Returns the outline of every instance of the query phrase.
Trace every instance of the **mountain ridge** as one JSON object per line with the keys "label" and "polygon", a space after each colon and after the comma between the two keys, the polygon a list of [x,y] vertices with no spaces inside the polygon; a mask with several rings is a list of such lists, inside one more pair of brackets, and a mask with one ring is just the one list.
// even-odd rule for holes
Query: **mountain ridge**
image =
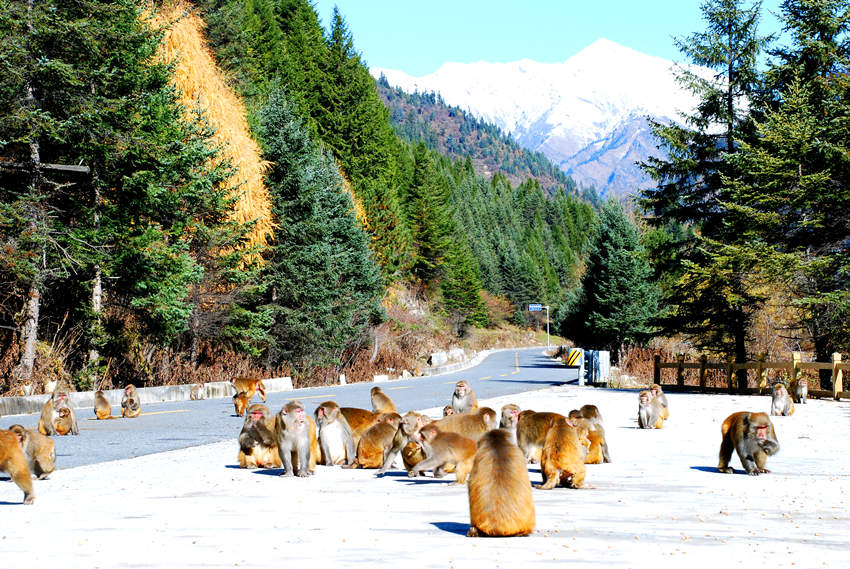
{"label": "mountain ridge", "polygon": [[[445,63],[434,73],[421,77],[413,77],[400,71],[377,68],[370,70],[375,77],[384,76],[389,84],[410,92],[438,92],[446,103],[468,111],[474,116],[492,123],[530,150],[541,152],[581,185],[595,185],[602,194],[610,192],[622,197],[652,182],[633,164],[657,151],[646,117],[663,122],[676,120],[682,111],[691,111],[697,100],[677,82],[674,72],[680,64],[640,52],[605,39],[600,39],[561,63],[539,63],[527,59],[506,63]],[[680,66],[702,74],[704,69],[689,64]],[[622,144],[630,138],[632,151],[628,151]]]}

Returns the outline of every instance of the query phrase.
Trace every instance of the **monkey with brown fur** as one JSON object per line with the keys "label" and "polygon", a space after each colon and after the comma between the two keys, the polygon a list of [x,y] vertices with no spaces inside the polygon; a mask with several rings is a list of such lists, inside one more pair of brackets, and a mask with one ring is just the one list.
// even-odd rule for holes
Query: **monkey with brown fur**
{"label": "monkey with brown fur", "polygon": [[540,462],[543,448],[548,430],[553,426],[556,421],[566,419],[563,415],[551,412],[528,412],[524,411],[519,414],[517,429],[517,443],[527,460],[531,462]]}
{"label": "monkey with brown fur", "polygon": [[790,386],[790,391],[793,396],[794,403],[802,404],[806,404],[807,394],[807,382],[806,378],[798,378],[791,381]]}
{"label": "monkey with brown fur", "polygon": [[669,413],[668,402],[660,384],[652,384],[650,387],[650,391],[653,397],[658,401],[661,408],[660,412],[660,416],[663,421],[669,419]]}
{"label": "monkey with brown fur", "polygon": [[111,410],[111,405],[102,390],[97,390],[94,395],[93,406],[96,418],[100,420],[112,419]]}
{"label": "monkey with brown fur", "polygon": [[496,429],[488,432],[479,440],[468,482],[468,492],[470,515],[470,527],[466,536],[475,537],[480,535],[506,537],[528,535],[533,531],[536,521],[532,492],[525,459],[522,452],[511,440],[511,433],[504,429]]}
{"label": "monkey with brown fur", "polygon": [[451,404],[454,414],[473,413],[478,410],[478,403],[475,395],[469,384],[466,380],[460,380],[456,385],[452,398]]}
{"label": "monkey with brown fur", "polygon": [[394,437],[402,420],[402,416],[397,413],[384,413],[377,423],[364,433],[359,442],[354,467],[369,468],[381,468],[393,444]]}
{"label": "monkey with brown fur", "polygon": [[364,433],[380,419],[380,414],[364,409],[352,407],[341,407],[340,411],[350,427],[355,449],[358,444],[360,439]]}
{"label": "monkey with brown fur", "polygon": [[62,420],[63,426],[63,431],[68,426],[67,432],[73,435],[79,435],[79,430],[75,413],[70,404],[70,400],[67,392],[63,390],[57,390],[52,393],[51,397],[47,400],[42,408],[41,415],[38,425],[38,431],[44,435],[53,435],[58,434],[56,430],[56,425],[60,420],[60,409],[67,408],[68,412]]}
{"label": "monkey with brown fur", "polygon": [[289,476],[307,477],[313,473],[311,462],[312,449],[316,443],[314,423],[305,410],[303,404],[297,401],[289,401],[278,413],[276,417],[276,437],[278,448],[278,453],[285,469],[281,476]]}
{"label": "monkey with brown fur", "polygon": [[442,416],[444,417],[455,414],[454,413],[454,411],[451,405],[445,405],[443,409]]}
{"label": "monkey with brown fur", "polygon": [[43,435],[34,429],[27,429],[19,424],[14,424],[9,427],[9,431],[15,434],[26,458],[28,467],[32,474],[39,479],[46,479],[55,469],[55,460],[56,458],[54,442],[50,437]]}
{"label": "monkey with brown fur", "polygon": [[770,414],[773,416],[789,416],[794,414],[794,406],[791,398],[785,386],[781,382],[774,385],[772,396],[772,400]]}
{"label": "monkey with brown fur", "polygon": [[510,434],[510,438],[513,443],[517,445],[517,426],[521,410],[519,406],[515,404],[505,404],[501,410],[501,418],[499,428],[507,430]]}
{"label": "monkey with brown fur", "polygon": [[23,504],[30,504],[34,503],[34,492],[32,479],[32,475],[28,466],[26,457],[16,434],[8,430],[0,430],[0,471],[8,473],[16,484],[24,493]]}
{"label": "monkey with brown fur", "polygon": [[325,401],[319,405],[315,411],[315,415],[318,426],[318,435],[323,464],[328,466],[342,464],[350,466],[354,465],[357,454],[356,447],[349,424],[340,410],[339,406],[334,401]]}
{"label": "monkey with brown fur", "polygon": [[546,490],[551,489],[558,485],[564,485],[574,488],[579,488],[583,485],[586,473],[586,469],[584,461],[585,456],[582,447],[576,428],[568,424],[567,419],[556,419],[547,431],[541,457],[541,469],[543,476],[543,483],[534,486],[537,488]]}
{"label": "monkey with brown fur", "polygon": [[238,377],[231,379],[231,385],[234,387],[236,395],[244,391],[247,397],[246,406],[253,398],[256,393],[259,393],[262,401],[266,402],[266,396],[265,387],[261,379],[253,378]]}
{"label": "monkey with brown fur", "polygon": [[122,417],[127,418],[134,418],[139,416],[141,412],[141,405],[139,396],[135,386],[132,384],[128,384],[125,388],[121,403],[122,413]]}
{"label": "monkey with brown fur", "polygon": [[439,429],[434,422],[425,425],[414,434],[414,438],[419,441],[427,458],[412,467],[408,473],[408,477],[416,477],[421,471],[432,470],[434,478],[439,478],[445,475],[447,466],[455,466],[456,484],[464,484],[471,469],[477,448],[475,442],[465,436],[450,432],[444,432]]}
{"label": "monkey with brown fur", "polygon": [[772,424],[768,415],[764,413],[748,412],[736,412],[727,417],[721,426],[722,440],[719,455],[718,471],[725,473],[733,473],[734,469],[729,466],[732,450],[736,451],[744,469],[750,475],[754,476],[771,472],[765,468],[767,456],[771,456],[779,452],[779,444]]}
{"label": "monkey with brown fur", "polygon": [[460,414],[456,413],[442,418],[434,422],[441,431],[458,433],[471,439],[475,442],[488,431],[493,429],[498,428],[498,418],[495,411],[488,407],[481,407],[475,412],[471,412]]}
{"label": "monkey with brown fur", "polygon": [[244,416],[245,412],[250,400],[247,395],[246,391],[241,391],[233,396],[234,411],[236,416],[240,417]]}
{"label": "monkey with brown fur", "polygon": [[190,390],[190,400],[202,400],[206,398],[205,383],[196,383],[198,384],[193,384]]}
{"label": "monkey with brown fur", "polygon": [[[386,456],[382,465],[377,474],[379,476],[383,475],[392,465],[395,459],[403,449],[406,451],[411,447],[408,443],[412,442],[416,443],[421,451],[421,447],[418,440],[414,438],[414,434],[423,426],[430,423],[431,419],[426,416],[416,412],[411,411],[403,416],[398,428],[393,438],[392,446]],[[405,461],[405,465],[409,472],[412,467],[416,464],[417,453],[415,447],[410,449],[410,453],[409,457],[412,464],[409,467]]]}
{"label": "monkey with brown fur", "polygon": [[390,397],[383,393],[383,392],[379,386],[373,386],[370,391],[373,412],[381,414],[382,413],[397,413],[397,409]]}
{"label": "monkey with brown fur", "polygon": [[250,405],[247,411],[243,425],[238,438],[239,446],[238,461],[241,468],[278,468],[283,465],[279,454],[275,430],[275,417],[266,405],[258,403]]}
{"label": "monkey with brown fur", "polygon": [[70,409],[66,407],[59,408],[58,416],[59,415],[54,424],[56,435],[62,436],[67,434],[73,429],[73,422]]}
{"label": "monkey with brown fur", "polygon": [[611,462],[605,439],[604,429],[601,424],[584,418],[569,418],[568,422],[587,438],[588,444],[587,453],[584,459],[585,464],[600,464],[604,462]]}
{"label": "monkey with brown fur", "polygon": [[661,403],[652,396],[652,392],[648,390],[644,390],[639,393],[639,401],[638,424],[639,428],[644,429],[659,429],[663,427],[662,408]]}

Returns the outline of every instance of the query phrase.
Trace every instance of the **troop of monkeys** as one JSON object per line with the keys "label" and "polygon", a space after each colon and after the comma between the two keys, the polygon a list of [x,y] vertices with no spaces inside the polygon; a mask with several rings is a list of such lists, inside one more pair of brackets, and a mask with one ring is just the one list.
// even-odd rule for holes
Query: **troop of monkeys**
{"label": "troop of monkeys", "polygon": [[[565,416],[558,413],[521,410],[516,404],[503,405],[500,416],[490,407],[479,407],[474,393],[466,380],[456,383],[451,405],[444,406],[442,419],[434,420],[413,410],[401,416],[390,398],[377,385],[371,389],[372,410],[339,406],[331,400],[319,404],[312,418],[299,401],[290,401],[275,415],[261,402],[246,407],[234,397],[235,411],[245,410],[245,419],[239,437],[238,464],[243,468],[283,468],[282,476],[310,476],[317,464],[340,465],[344,468],[376,468],[380,477],[392,466],[399,454],[410,478],[430,470],[436,479],[454,472],[457,484],[468,483],[470,522],[469,536],[528,536],[536,522],[527,463],[540,462],[543,481],[533,487],[548,490],[560,485],[579,489],[584,483],[587,465],[611,461],[601,414],[595,405],[584,405]],[[748,475],[766,473],[766,457],[777,453],[779,446],[770,419],[765,413],[738,412],[729,416],[722,424],[718,471],[732,473],[729,463],[733,449],[737,452]],[[658,384],[639,394],[639,427],[659,429],[669,413],[666,397]]]}
{"label": "troop of monkeys", "polygon": [[[399,454],[410,478],[430,469],[436,479],[454,472],[457,484],[468,483],[470,518],[469,536],[528,536],[536,522],[527,462],[540,463],[543,481],[533,487],[546,490],[560,485],[578,489],[585,483],[586,465],[611,462],[601,414],[595,405],[584,405],[565,416],[558,413],[521,410],[515,403],[502,406],[500,418],[490,407],[480,407],[467,381],[459,381],[441,419],[434,420],[413,410],[401,416],[390,398],[377,385],[371,389],[372,410],[338,406],[334,401],[321,402],[312,418],[299,401],[290,401],[275,415],[263,403],[249,404],[256,392],[265,402],[265,390],[260,379],[240,379],[232,381],[237,392],[233,398],[236,414],[246,416],[238,440],[238,461],[241,468],[283,468],[282,476],[306,477],[313,473],[317,463],[354,468],[376,468],[381,476],[392,466]],[[37,431],[16,425],[0,432],[0,466],[23,491],[26,505],[34,502],[32,475],[43,479],[55,469],[55,452],[51,434],[79,433],[73,408],[69,405],[67,392],[58,391],[44,404]],[[766,474],[766,457],[775,454],[780,447],[767,413],[737,412],[723,420],[718,471],[732,474],[729,462],[734,449],[748,475]],[[666,397],[658,384],[639,394],[639,428],[661,428],[669,413]],[[122,401],[122,416],[136,416],[141,412],[136,388],[128,385]],[[95,415],[101,419],[110,418],[109,405],[101,391],[95,398]],[[775,387],[771,414],[779,414],[777,402],[788,394],[783,385]]]}

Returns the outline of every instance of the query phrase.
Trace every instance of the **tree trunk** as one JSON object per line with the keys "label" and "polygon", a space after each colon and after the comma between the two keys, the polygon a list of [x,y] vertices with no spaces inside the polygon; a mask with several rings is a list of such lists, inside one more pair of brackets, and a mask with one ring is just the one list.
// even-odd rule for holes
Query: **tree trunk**
{"label": "tree trunk", "polygon": [[13,372],[13,376],[16,380],[29,381],[32,376],[36,353],[39,311],[40,311],[40,293],[37,285],[33,283],[29,291],[26,308],[26,317],[23,328],[22,347],[22,354],[18,364]]}

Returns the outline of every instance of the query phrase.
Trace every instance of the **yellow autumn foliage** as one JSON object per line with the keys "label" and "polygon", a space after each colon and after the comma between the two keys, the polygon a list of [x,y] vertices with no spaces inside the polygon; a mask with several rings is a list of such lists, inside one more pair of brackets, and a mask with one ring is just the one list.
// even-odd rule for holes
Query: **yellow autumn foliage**
{"label": "yellow autumn foliage", "polygon": [[235,167],[234,178],[229,181],[239,194],[239,199],[230,215],[232,219],[242,223],[256,222],[248,236],[250,246],[264,246],[270,242],[274,226],[271,211],[271,200],[263,178],[270,164],[262,160],[259,146],[251,136],[243,102],[225,82],[208,47],[204,33],[204,23],[190,4],[179,1],[161,6],[154,14],[147,12],[142,17],[153,26],[164,29],[164,38],[157,55],[164,61],[175,63],[174,80],[179,92],[181,103],[188,109],[199,107],[214,130],[213,142],[221,147],[225,156]]}

